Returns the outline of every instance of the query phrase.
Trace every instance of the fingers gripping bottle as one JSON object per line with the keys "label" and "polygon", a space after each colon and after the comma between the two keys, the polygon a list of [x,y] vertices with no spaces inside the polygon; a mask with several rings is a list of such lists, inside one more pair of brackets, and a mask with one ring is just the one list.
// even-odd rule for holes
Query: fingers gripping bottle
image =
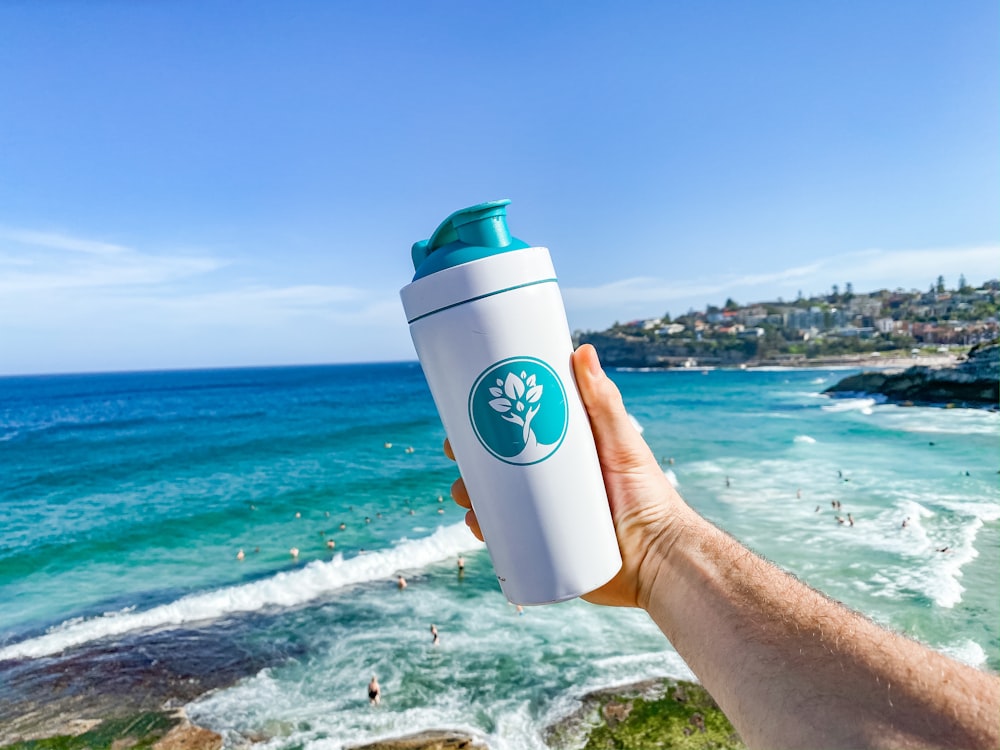
{"label": "fingers gripping bottle", "polygon": [[612,579],[622,564],[590,425],[571,371],[572,342],[555,273],[547,248],[531,246],[511,236],[506,223],[506,199],[463,209],[446,218],[429,239],[412,245],[415,279],[400,292],[414,345],[473,504],[503,593],[514,603],[529,605],[560,601],[583,595]]}

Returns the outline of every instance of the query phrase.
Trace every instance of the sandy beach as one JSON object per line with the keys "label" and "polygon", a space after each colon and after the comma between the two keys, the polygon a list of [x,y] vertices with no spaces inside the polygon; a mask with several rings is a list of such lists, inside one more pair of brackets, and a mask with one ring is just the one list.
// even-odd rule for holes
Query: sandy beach
{"label": "sandy beach", "polygon": [[850,369],[857,368],[879,370],[904,370],[914,366],[933,367],[951,367],[959,363],[959,358],[953,354],[940,353],[932,355],[922,355],[909,357],[895,356],[847,355],[833,357],[809,359],[804,358],[771,360],[747,363],[747,369],[766,367],[823,368]]}

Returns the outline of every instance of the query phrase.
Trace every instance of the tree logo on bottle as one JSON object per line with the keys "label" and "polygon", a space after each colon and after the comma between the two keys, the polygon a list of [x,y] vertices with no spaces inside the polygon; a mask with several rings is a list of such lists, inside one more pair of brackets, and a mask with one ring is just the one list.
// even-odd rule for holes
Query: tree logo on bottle
{"label": "tree logo on bottle", "polygon": [[469,411],[473,428],[482,445],[499,460],[516,465],[529,465],[545,460],[557,450],[566,435],[568,419],[566,392],[557,374],[547,363],[533,357],[514,357],[495,363],[480,374],[470,392]]}

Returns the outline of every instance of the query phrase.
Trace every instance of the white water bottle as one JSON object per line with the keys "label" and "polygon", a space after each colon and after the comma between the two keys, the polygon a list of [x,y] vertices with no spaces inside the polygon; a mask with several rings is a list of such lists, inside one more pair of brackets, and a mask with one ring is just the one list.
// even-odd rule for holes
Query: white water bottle
{"label": "white water bottle", "polygon": [[621,567],[621,558],[590,426],[571,369],[572,342],[554,269],[547,248],[531,246],[511,236],[506,225],[507,199],[466,208],[449,216],[428,240],[415,243],[411,252],[417,275],[400,293],[414,345],[470,496],[502,590],[512,603],[529,605],[561,601],[582,595],[610,581]]}

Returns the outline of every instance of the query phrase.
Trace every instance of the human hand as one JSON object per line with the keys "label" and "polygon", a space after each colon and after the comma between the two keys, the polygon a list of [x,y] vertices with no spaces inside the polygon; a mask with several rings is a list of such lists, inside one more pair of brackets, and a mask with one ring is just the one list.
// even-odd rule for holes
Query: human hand
{"label": "human hand", "polygon": [[[667,480],[655,458],[629,418],[617,386],[605,375],[593,346],[585,343],[571,356],[575,379],[591,423],[623,562],[621,570],[610,582],[582,598],[593,603],[617,606],[648,607],[649,591],[666,560],[670,549],[686,526],[702,521],[684,502]],[[466,522],[478,539],[484,539],[463,479],[459,478],[452,486],[452,497],[458,505],[467,509]],[[447,439],[443,448],[447,456],[455,458]]]}

